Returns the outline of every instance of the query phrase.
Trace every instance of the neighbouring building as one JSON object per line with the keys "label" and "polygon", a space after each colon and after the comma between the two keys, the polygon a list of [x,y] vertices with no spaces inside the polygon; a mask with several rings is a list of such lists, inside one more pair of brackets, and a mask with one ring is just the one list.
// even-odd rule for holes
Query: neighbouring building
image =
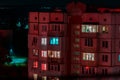
{"label": "neighbouring building", "polygon": [[62,76],[78,76],[97,75],[116,74],[120,73],[120,35],[119,37],[120,31],[120,9],[111,9],[105,8],[107,9],[101,8],[97,9],[97,12],[87,12],[85,4],[78,2],[77,3],[74,2],[70,3],[66,6],[66,12],[57,9],[54,11],[48,12],[50,11],[44,12],[45,11],[33,12],[29,12],[29,23],[28,44],[29,55],[28,60],[28,74],[29,78],[33,78],[37,80],[37,78],[41,78],[43,80],[53,80],[51,79],[58,80]]}

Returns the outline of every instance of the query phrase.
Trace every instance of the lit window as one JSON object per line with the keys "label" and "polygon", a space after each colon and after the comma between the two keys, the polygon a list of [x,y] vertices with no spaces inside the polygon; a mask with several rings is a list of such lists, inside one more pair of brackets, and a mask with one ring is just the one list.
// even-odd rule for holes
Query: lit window
{"label": "lit window", "polygon": [[53,57],[52,52],[53,51],[48,50],[48,57],[51,57],[49,58]]}
{"label": "lit window", "polygon": [[47,38],[41,38],[41,44],[43,45],[47,45]]}
{"label": "lit window", "polygon": [[120,61],[120,53],[118,56],[118,61]]}
{"label": "lit window", "polygon": [[60,58],[60,51],[54,51],[53,53],[55,58]]}
{"label": "lit window", "polygon": [[108,33],[108,27],[106,26],[102,26],[102,32],[104,33]]}
{"label": "lit window", "polygon": [[33,74],[33,76],[34,80],[37,80],[38,78],[38,74]]}
{"label": "lit window", "polygon": [[33,64],[33,68],[38,68],[38,61],[34,61]]}
{"label": "lit window", "polygon": [[95,56],[94,53],[83,53],[83,60],[87,60],[94,61],[95,60]]}
{"label": "lit window", "polygon": [[58,45],[59,43],[59,39],[57,37],[53,37],[51,38],[50,39],[50,45]]}
{"label": "lit window", "polygon": [[60,51],[57,51],[56,54],[57,54],[57,58],[60,58]]}
{"label": "lit window", "polygon": [[47,51],[41,51],[41,57],[47,57]]}
{"label": "lit window", "polygon": [[44,63],[42,63],[41,66],[41,70],[47,70],[47,65]]}
{"label": "lit window", "polygon": [[93,33],[91,32],[95,33],[93,32],[98,32],[98,26],[96,25],[82,25],[82,32],[90,33],[88,32]]}
{"label": "lit window", "polygon": [[38,54],[38,49],[33,49],[33,55],[37,56]]}
{"label": "lit window", "polygon": [[47,76],[42,76],[42,80],[47,80]]}
{"label": "lit window", "polygon": [[48,57],[53,58],[60,58],[60,51],[50,51],[49,49],[48,53]]}

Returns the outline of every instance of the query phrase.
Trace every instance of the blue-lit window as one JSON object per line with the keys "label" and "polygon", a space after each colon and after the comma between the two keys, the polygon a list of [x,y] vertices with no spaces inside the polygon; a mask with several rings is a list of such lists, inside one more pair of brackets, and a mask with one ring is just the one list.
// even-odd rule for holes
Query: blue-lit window
{"label": "blue-lit window", "polygon": [[118,61],[120,61],[120,53],[118,56]]}
{"label": "blue-lit window", "polygon": [[59,38],[57,37],[53,37],[51,38],[50,39],[50,45],[58,45],[59,43]]}

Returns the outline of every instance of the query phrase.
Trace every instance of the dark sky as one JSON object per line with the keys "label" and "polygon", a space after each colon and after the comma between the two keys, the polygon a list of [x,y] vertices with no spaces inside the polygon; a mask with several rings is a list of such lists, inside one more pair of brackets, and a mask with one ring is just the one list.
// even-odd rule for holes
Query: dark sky
{"label": "dark sky", "polygon": [[6,5],[39,5],[43,4],[44,5],[59,6],[64,6],[68,3],[72,1],[80,1],[90,5],[104,7],[114,7],[112,8],[116,7],[120,7],[120,0],[0,0],[0,5],[3,5],[1,6]]}

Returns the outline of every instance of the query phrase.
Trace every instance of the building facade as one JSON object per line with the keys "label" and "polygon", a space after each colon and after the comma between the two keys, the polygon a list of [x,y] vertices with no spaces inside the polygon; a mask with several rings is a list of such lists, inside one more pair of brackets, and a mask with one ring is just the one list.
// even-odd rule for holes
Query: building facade
{"label": "building facade", "polygon": [[67,45],[65,44],[67,39],[66,37],[67,29],[67,24],[66,17],[67,19],[67,14],[59,10],[55,10],[57,11],[47,12],[30,12],[29,15],[29,26],[28,43],[29,56],[28,65],[28,72],[29,78],[35,78],[33,79],[42,78],[43,80],[52,79],[57,79],[61,76],[63,76],[67,74],[67,60],[65,56],[67,56]]}
{"label": "building facade", "polygon": [[39,78],[43,79],[44,80],[52,80],[50,79],[58,80],[62,76],[80,76],[97,75],[116,74],[120,73],[120,35],[119,37],[120,31],[120,13],[104,12],[87,12],[86,10],[86,6],[80,2],[76,3],[75,4],[74,2],[67,5],[67,12],[63,12],[59,10],[54,11],[50,12],[30,12],[29,15],[29,23],[28,44],[29,55],[28,60],[28,74],[29,78],[33,78],[37,80]]}
{"label": "building facade", "polygon": [[[71,28],[71,35],[69,36],[71,40],[71,45],[69,49],[71,49],[71,76],[74,75],[82,76],[93,75],[101,75],[114,74],[118,74],[120,73],[119,64],[120,63],[119,56],[119,43],[120,39],[119,36],[115,36],[119,34],[119,27],[120,29],[119,22],[120,24],[119,17],[120,13],[118,12],[114,12],[115,11],[113,9],[109,9],[110,12],[87,12],[86,13],[84,4],[78,3],[73,3],[75,2],[71,3],[67,6],[67,10],[70,18],[69,19],[70,22],[68,23]],[[110,11],[114,11],[112,12]]]}

